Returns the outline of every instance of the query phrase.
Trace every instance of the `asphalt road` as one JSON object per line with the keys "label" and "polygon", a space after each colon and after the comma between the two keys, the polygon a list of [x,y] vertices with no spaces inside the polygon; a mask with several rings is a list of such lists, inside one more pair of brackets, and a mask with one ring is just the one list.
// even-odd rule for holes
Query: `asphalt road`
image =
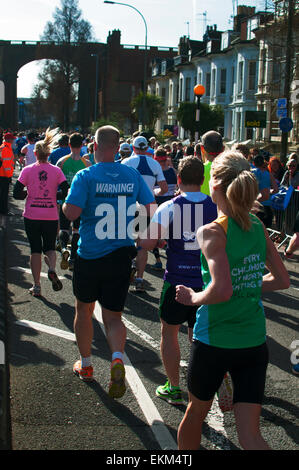
{"label": "asphalt road", "polygon": [[[72,374],[72,365],[79,356],[73,333],[74,301],[71,284],[72,272],[61,270],[58,256],[58,274],[63,277],[63,291],[54,292],[46,276],[46,264],[42,265],[42,298],[34,298],[27,292],[32,283],[29,264],[29,249],[21,216],[24,203],[15,201],[10,198],[10,209],[17,215],[9,218],[7,229],[8,233],[7,260],[8,264],[9,326],[10,394],[12,445],[13,450],[106,450],[112,457],[114,451],[126,451],[147,450],[151,454],[163,449],[176,449],[176,431],[185,411],[186,405],[175,407],[155,397],[155,388],[165,382],[165,375],[159,352],[160,328],[157,310],[162,283],[162,274],[147,267],[145,275],[148,290],[142,294],[129,293],[124,312],[127,329],[126,362],[128,385],[126,395],[118,400],[111,400],[107,393],[111,356],[101,324],[100,307],[96,309],[94,321],[94,338],[92,350],[95,381],[87,385]],[[286,262],[291,278],[291,287],[286,291],[264,296],[270,356],[265,396],[261,419],[262,434],[274,450],[298,450],[298,376],[292,375],[290,357],[296,340],[299,349],[298,317],[299,273],[298,258]],[[216,400],[203,428],[202,450],[240,450],[232,412],[222,413]],[[186,378],[189,349],[187,328],[183,326],[180,332],[181,358],[181,384],[187,405]],[[149,254],[149,265],[154,262],[154,256]]]}

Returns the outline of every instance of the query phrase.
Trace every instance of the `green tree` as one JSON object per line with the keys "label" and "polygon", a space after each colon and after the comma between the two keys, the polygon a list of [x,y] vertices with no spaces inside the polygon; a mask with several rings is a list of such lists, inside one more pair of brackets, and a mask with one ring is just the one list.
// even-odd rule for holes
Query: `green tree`
{"label": "green tree", "polygon": [[185,130],[189,131],[191,135],[191,139],[194,140],[195,132],[198,131],[200,136],[201,135],[210,130],[216,130],[224,125],[224,116],[223,109],[220,105],[212,106],[204,103],[200,103],[200,123],[196,122],[196,108],[197,106],[195,102],[182,102],[179,106],[177,113],[177,118],[180,124]]}
{"label": "green tree", "polygon": [[[161,97],[154,95],[146,94],[145,99],[145,120],[144,120],[147,129],[154,129],[156,121],[163,115],[164,109],[164,101]],[[134,117],[137,121],[142,121],[143,103],[143,97],[144,95],[142,91],[131,101],[131,107],[132,113]]]}
{"label": "green tree", "polygon": [[82,13],[78,6],[78,0],[61,0],[61,5],[55,9],[53,16],[53,20],[47,23],[43,34],[40,40],[58,42],[66,46],[66,57],[62,60],[47,60],[42,70],[39,75],[39,86],[45,97],[51,111],[55,115],[58,124],[66,130],[68,130],[74,114],[74,108],[79,78],[78,75],[78,69],[71,63],[70,52],[68,47],[72,42],[81,43],[87,42],[92,40],[92,28],[90,24],[81,17]]}

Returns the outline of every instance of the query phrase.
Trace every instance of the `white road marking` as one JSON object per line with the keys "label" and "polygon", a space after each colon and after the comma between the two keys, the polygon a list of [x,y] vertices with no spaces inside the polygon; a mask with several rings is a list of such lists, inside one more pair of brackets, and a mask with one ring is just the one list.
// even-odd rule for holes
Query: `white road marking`
{"label": "white road marking", "polygon": [[[32,274],[31,269],[27,268],[19,267],[10,267],[10,269],[23,272],[27,274]],[[43,272],[41,272],[40,275],[42,277],[48,278],[48,274]],[[61,280],[66,279],[64,276],[59,276],[57,277]]]}
{"label": "white road marking", "polygon": [[29,248],[30,244],[27,242],[15,240],[12,240],[9,242],[15,244],[19,245],[28,246]]}
{"label": "white road marking", "polygon": [[[127,355],[124,352],[124,361],[126,372],[126,378],[146,419],[154,434],[159,444],[163,450],[168,449],[173,450],[177,450],[177,445],[164,423],[162,418],[150,397],[132,364]],[[105,331],[102,318],[101,306],[97,303],[96,304],[94,312],[94,317],[96,318],[105,334]]]}
{"label": "white road marking", "polygon": [[[122,317],[123,321],[126,327],[129,329],[147,343],[157,350],[160,350],[160,343],[152,338],[152,337],[132,323],[123,316]],[[188,363],[186,361],[182,360],[180,362],[180,366],[183,367],[188,367]]]}
{"label": "white road marking", "polygon": [[75,342],[76,340],[75,334],[71,333],[67,331],[48,326],[40,323],[26,320],[19,320],[21,321],[16,321],[15,324],[33,329],[37,331],[45,332],[46,333],[66,339]]}
{"label": "white road marking", "polygon": [[[162,449],[176,450],[177,446],[164,423],[162,418],[147,392],[145,388],[127,355],[125,353],[124,360],[126,371],[126,378],[146,419]],[[223,422],[223,413],[219,407],[217,397],[215,397],[210,411],[206,419],[206,421],[210,429],[210,439],[213,444],[215,449],[222,450],[230,450],[229,446],[225,441],[227,437]],[[40,323],[27,320],[20,320],[15,322],[16,325],[33,329],[42,332],[63,338],[70,341],[76,342],[75,334],[70,332],[45,325]],[[105,335],[100,306],[96,303],[94,315]]]}

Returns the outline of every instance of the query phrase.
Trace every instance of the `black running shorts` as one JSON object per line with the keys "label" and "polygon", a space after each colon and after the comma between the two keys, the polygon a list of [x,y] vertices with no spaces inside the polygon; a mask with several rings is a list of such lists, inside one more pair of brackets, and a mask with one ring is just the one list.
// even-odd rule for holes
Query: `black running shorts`
{"label": "black running shorts", "polygon": [[26,234],[31,248],[31,253],[45,253],[49,251],[55,250],[55,245],[57,233],[58,225],[58,220],[36,220],[24,218],[24,222]]}
{"label": "black running shorts", "polygon": [[268,363],[268,349],[266,343],[256,347],[240,349],[231,349],[215,347],[193,340],[188,371],[188,389],[198,400],[208,401],[212,399],[219,388],[226,372],[229,372],[233,383],[233,403],[244,402],[258,404],[262,404],[264,393],[267,367]]}
{"label": "black running shorts", "polygon": [[[167,323],[171,325],[179,325],[187,322],[189,328],[193,328],[196,318],[196,312],[199,306],[187,306],[180,303],[175,300],[176,294],[176,286],[170,284],[169,282],[165,281],[163,285],[162,291],[160,299],[159,310],[159,316]],[[196,289],[192,289],[196,292],[203,290],[200,288]]]}
{"label": "black running shorts", "polygon": [[109,310],[119,312],[123,310],[130,283],[131,268],[132,260],[136,255],[136,248],[133,246],[118,249],[103,257],[92,260],[87,260],[77,256],[75,260],[73,276],[73,291],[76,298],[82,302],[87,303],[91,303],[98,300],[101,306]]}

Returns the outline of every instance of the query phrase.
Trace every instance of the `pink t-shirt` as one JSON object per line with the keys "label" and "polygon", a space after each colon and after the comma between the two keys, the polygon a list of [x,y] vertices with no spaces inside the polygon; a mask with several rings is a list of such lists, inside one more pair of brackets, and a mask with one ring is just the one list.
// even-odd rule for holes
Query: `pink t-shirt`
{"label": "pink t-shirt", "polygon": [[66,180],[65,176],[60,168],[49,163],[35,163],[25,167],[22,171],[18,179],[18,181],[27,187],[27,196],[23,216],[29,219],[40,220],[59,220],[56,196],[58,187],[62,182]]}

